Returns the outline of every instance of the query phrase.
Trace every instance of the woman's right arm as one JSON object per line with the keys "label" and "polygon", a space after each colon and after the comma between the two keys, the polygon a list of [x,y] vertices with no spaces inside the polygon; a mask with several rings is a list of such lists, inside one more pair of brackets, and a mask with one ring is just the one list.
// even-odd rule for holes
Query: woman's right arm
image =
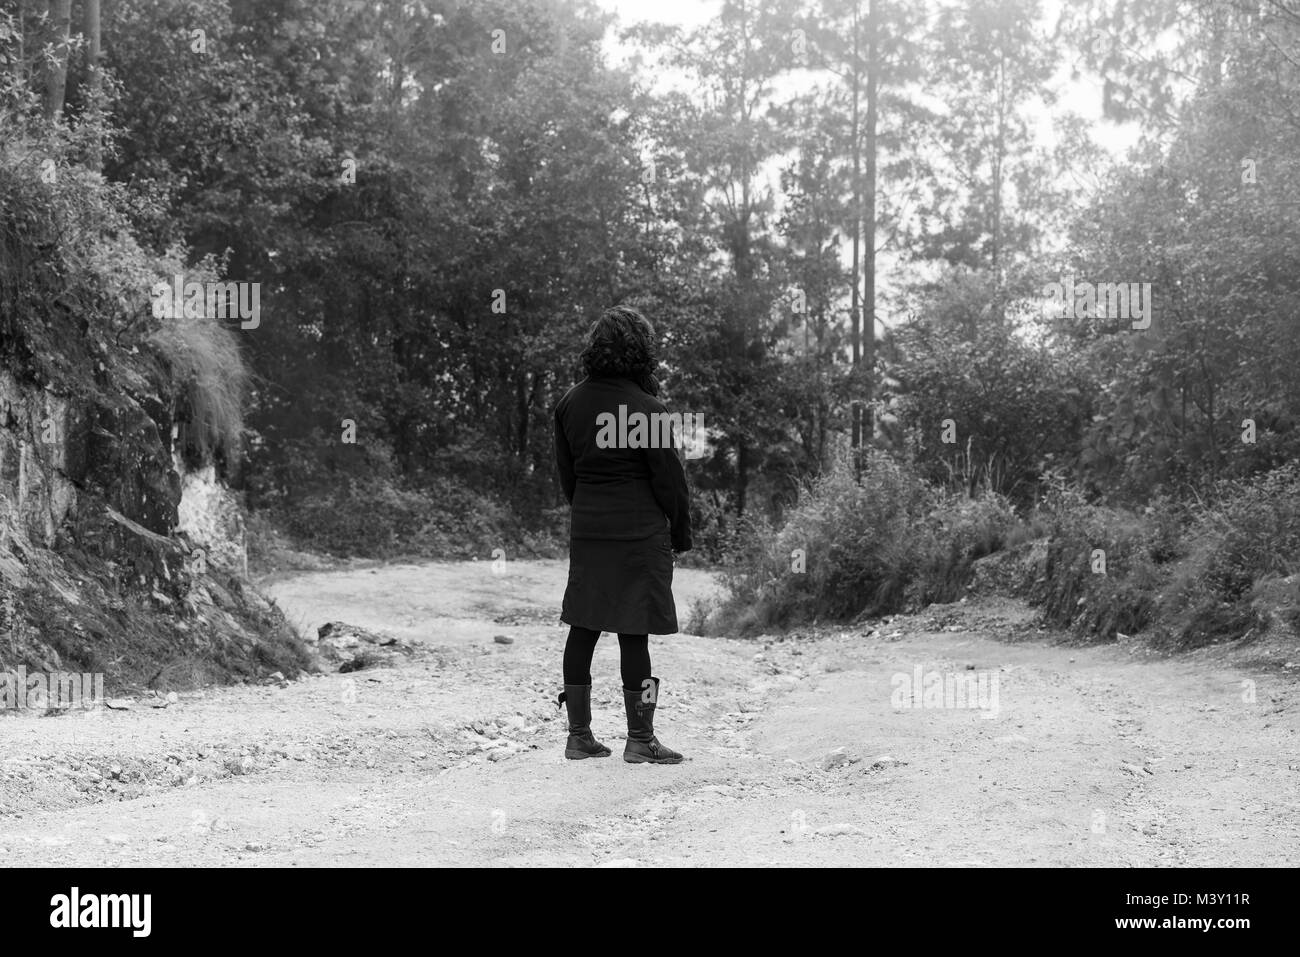
{"label": "woman's right arm", "polygon": [[561,486],[567,502],[572,505],[576,484],[576,479],[572,453],[563,427],[562,416],[562,403],[556,405],[554,417],[554,424],[556,463]]}

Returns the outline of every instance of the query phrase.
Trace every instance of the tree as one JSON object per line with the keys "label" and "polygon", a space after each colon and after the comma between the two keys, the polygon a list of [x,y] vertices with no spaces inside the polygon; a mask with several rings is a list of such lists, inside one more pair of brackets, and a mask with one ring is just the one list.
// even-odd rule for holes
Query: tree
{"label": "tree", "polygon": [[898,198],[916,171],[916,159],[907,145],[909,129],[925,115],[909,88],[918,76],[921,63],[919,35],[923,28],[924,7],[881,0],[825,0],[814,14],[815,65],[839,79],[839,95],[827,101],[827,107],[841,112],[838,144],[841,158],[849,166],[844,220],[851,246],[850,337],[853,372],[851,391],[851,447],[857,451],[874,433],[870,412],[875,388],[877,297],[877,256],[886,246],[896,242],[902,225]]}
{"label": "tree", "polygon": [[64,104],[70,46],[71,0],[48,0],[48,17],[53,33],[53,51],[46,68],[45,112],[48,119],[55,120],[61,116]]}
{"label": "tree", "polygon": [[[101,59],[101,33],[100,0],[84,0],[84,31],[87,43],[87,59],[88,89],[87,98],[92,126],[97,124],[102,120],[102,105],[103,83]],[[99,172],[102,165],[102,143],[97,135],[91,150],[90,161],[91,168]]]}
{"label": "tree", "polygon": [[991,321],[1002,322],[1007,304],[1006,278],[1008,270],[1035,253],[1042,230],[1041,210],[1052,206],[1055,167],[1034,141],[1028,110],[1037,100],[1049,105],[1055,100],[1048,83],[1056,67],[1056,57],[1041,28],[1040,0],[964,0],[942,6],[937,21],[932,64],[948,108],[933,129],[932,143],[937,152],[934,218],[943,225],[926,242],[925,256],[990,271],[994,292],[988,308]]}
{"label": "tree", "polygon": [[641,39],[695,79],[701,100],[668,135],[664,146],[683,160],[682,175],[695,179],[709,215],[708,226],[730,269],[719,281],[719,325],[711,327],[715,335],[696,359],[712,363],[714,377],[697,379],[697,390],[711,392],[721,444],[733,463],[732,482],[737,513],[745,513],[751,476],[763,473],[768,455],[785,456],[786,424],[772,403],[779,391],[780,368],[771,361],[770,344],[781,332],[766,324],[779,288],[778,255],[771,230],[775,198],[767,167],[785,149],[786,136],[773,111],[774,80],[792,67],[791,37],[794,5],[790,0],[725,0],[717,19],[685,38],[674,31],[640,31]]}

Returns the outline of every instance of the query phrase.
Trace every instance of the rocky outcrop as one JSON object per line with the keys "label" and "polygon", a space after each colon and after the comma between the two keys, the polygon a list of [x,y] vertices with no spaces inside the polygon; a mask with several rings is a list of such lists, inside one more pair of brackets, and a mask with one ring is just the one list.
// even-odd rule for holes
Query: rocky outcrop
{"label": "rocky outcrop", "polygon": [[76,482],[85,477],[87,437],[84,430],[69,430],[68,423],[84,421],[82,416],[74,413],[72,401],[43,389],[23,388],[12,374],[0,368],[0,498],[9,503],[13,511],[10,520],[20,524],[25,536],[46,546],[53,545],[57,531],[76,499]]}
{"label": "rocky outcrop", "polygon": [[373,667],[391,666],[414,654],[413,646],[391,635],[375,633],[347,623],[334,621],[326,623],[319,627],[315,649],[325,667],[345,673]]}
{"label": "rocky outcrop", "polygon": [[248,584],[242,539],[242,516],[235,495],[220,482],[211,466],[190,474],[173,452],[172,402],[159,367],[147,357],[119,358],[106,389],[104,373],[88,382],[40,383],[40,376],[0,367],[0,671],[18,668],[104,672],[109,688],[182,687],[214,681],[260,678],[277,671],[292,675],[310,666],[310,655],[277,608]]}
{"label": "rocky outcrop", "polygon": [[967,590],[975,594],[998,594],[1010,596],[1024,596],[1031,593],[1035,585],[1039,585],[1046,581],[1048,553],[1048,539],[1040,539],[1013,546],[976,560],[971,567],[971,574]]}
{"label": "rocky outcrop", "polygon": [[181,477],[181,494],[177,517],[177,531],[185,534],[196,547],[191,557],[195,560],[201,558],[247,578],[248,572],[247,537],[244,511],[236,494],[217,476],[215,466],[207,465],[195,471],[187,470],[178,455],[175,460],[176,470]]}

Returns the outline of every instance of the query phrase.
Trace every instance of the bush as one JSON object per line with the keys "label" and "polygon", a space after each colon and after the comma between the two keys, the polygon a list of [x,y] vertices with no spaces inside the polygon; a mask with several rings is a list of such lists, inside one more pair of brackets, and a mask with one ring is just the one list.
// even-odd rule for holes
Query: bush
{"label": "bush", "polygon": [[[177,450],[192,469],[214,462],[233,469],[239,460],[244,423],[244,411],[250,379],[235,332],[216,318],[182,316],[165,319],[150,338],[165,360],[176,394],[178,432]],[[203,281],[193,269],[188,277]],[[203,275],[215,278],[216,272],[204,270]]]}
{"label": "bush", "polygon": [[449,478],[436,478],[418,489],[392,476],[339,476],[336,482],[265,510],[262,516],[288,535],[295,547],[339,557],[378,558],[418,557],[439,559],[492,558],[495,549],[503,549],[508,557],[554,557],[560,555],[567,530],[564,508],[546,511],[538,528],[526,528],[505,502]]}
{"label": "bush", "polygon": [[847,466],[838,466],[808,487],[779,530],[763,522],[750,523],[722,576],[729,594],[711,625],[745,632],[824,619],[842,620],[954,600],[965,593],[974,560],[999,550],[1021,526],[1008,499],[990,492],[974,499],[946,494],[928,485],[908,467],[879,452],[871,452],[859,485]]}
{"label": "bush", "polygon": [[[1300,625],[1300,465],[1289,465],[1257,478],[1220,483],[1210,500],[1193,508],[1162,497],[1139,512],[1094,504],[1073,488],[1057,483],[1033,518],[1021,522],[1007,499],[991,492],[974,499],[939,492],[903,465],[874,452],[859,486],[843,466],[810,485],[779,529],[763,521],[749,522],[722,575],[729,594],[716,615],[708,616],[711,630],[729,629],[743,634],[824,619],[841,620],[954,601],[966,593],[974,561],[1031,537],[1048,537],[1045,567],[1028,592],[1048,623],[1101,641],[1150,629],[1155,643],[1186,647],[1239,638],[1270,620]],[[702,630],[704,609],[691,617],[693,629]]]}
{"label": "bush", "polygon": [[1159,577],[1152,554],[1167,546],[1161,524],[1148,516],[1087,504],[1077,492],[1056,490],[1049,498],[1044,510],[1050,536],[1045,580],[1034,588],[1031,599],[1042,605],[1047,622],[1111,641],[1120,632],[1132,633],[1141,630],[1152,620]]}
{"label": "bush", "polygon": [[1300,465],[1290,464],[1259,477],[1220,483],[1209,500],[1196,508],[1182,545],[1185,555],[1164,589],[1160,603],[1162,624],[1158,639],[1184,648],[1242,636],[1263,624],[1268,609],[1256,600],[1270,582],[1294,576],[1300,569]]}
{"label": "bush", "polygon": [[742,533],[739,524],[733,520],[735,512],[735,494],[714,489],[704,490],[694,489],[692,495],[692,527],[693,547],[691,551],[679,556],[678,564],[688,567],[709,567],[726,562],[728,556],[736,550],[738,541]]}
{"label": "bush", "polygon": [[1206,582],[1226,600],[1238,600],[1245,596],[1260,577],[1270,573],[1286,576],[1293,574],[1300,568],[1300,464],[1293,463],[1256,478],[1224,483],[1216,492],[1214,504],[1201,509],[1197,528],[1217,530],[1217,547],[1209,551],[1205,570]]}
{"label": "bush", "polygon": [[[1263,624],[1266,613],[1273,610],[1264,596],[1282,595],[1289,603],[1291,579],[1300,569],[1300,466],[1290,465],[1259,477],[1220,483],[1209,500],[1190,508],[1162,498],[1139,513],[1087,504],[1077,492],[1056,491],[1044,510],[1051,534],[1046,579],[1035,588],[1031,599],[1042,605],[1048,622],[1105,640],[1150,627],[1155,644],[1177,647],[1193,647],[1241,637]],[[1105,575],[1093,570],[1094,549],[1105,552]],[[1283,620],[1294,616],[1288,603]]]}
{"label": "bush", "polygon": [[[959,274],[949,277],[950,287],[940,286],[939,298],[922,305],[926,319],[906,323],[894,332],[902,354],[893,372],[899,380],[896,395],[883,395],[900,424],[920,475],[932,483],[974,497],[980,488],[991,489],[1027,506],[1044,485],[1051,465],[1071,463],[1091,416],[1095,390],[1083,367],[1066,349],[1051,351],[1025,340],[1012,323],[986,323],[972,313],[956,317],[950,311],[964,312],[972,301],[987,302],[994,289],[988,287],[973,300],[947,299],[971,280],[978,291],[983,280]],[[970,336],[952,325],[954,317],[975,326]],[[948,444],[940,439],[949,424],[959,440]]]}
{"label": "bush", "polygon": [[1009,500],[993,492],[986,492],[977,499],[950,496],[926,518],[926,536],[916,544],[922,551],[922,563],[918,573],[907,589],[907,606],[914,607],[954,601],[964,595],[974,561],[1003,549],[1014,532],[1021,527]]}

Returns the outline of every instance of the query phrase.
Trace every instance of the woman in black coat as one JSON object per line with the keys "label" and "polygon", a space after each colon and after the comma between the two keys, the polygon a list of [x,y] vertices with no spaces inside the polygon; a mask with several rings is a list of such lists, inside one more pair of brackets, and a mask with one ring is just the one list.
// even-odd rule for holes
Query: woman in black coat
{"label": "woman in black coat", "polygon": [[617,632],[620,644],[621,674],[628,729],[624,760],[636,763],[679,763],[683,756],[658,742],[652,727],[660,679],[651,675],[648,634],[676,634],[678,626],[672,589],[673,554],[692,548],[687,484],[676,435],[670,435],[666,408],[657,398],[653,328],[640,311],[622,305],[606,310],[592,326],[581,361],[587,376],[564,395],[555,408],[556,463],[565,496],[571,505],[570,567],[561,620],[570,625],[563,663],[565,689],[559,701],[568,705],[569,731],[565,754],[570,759],[610,756],[610,750],[595,739],[590,729],[591,661],[601,632]]}

